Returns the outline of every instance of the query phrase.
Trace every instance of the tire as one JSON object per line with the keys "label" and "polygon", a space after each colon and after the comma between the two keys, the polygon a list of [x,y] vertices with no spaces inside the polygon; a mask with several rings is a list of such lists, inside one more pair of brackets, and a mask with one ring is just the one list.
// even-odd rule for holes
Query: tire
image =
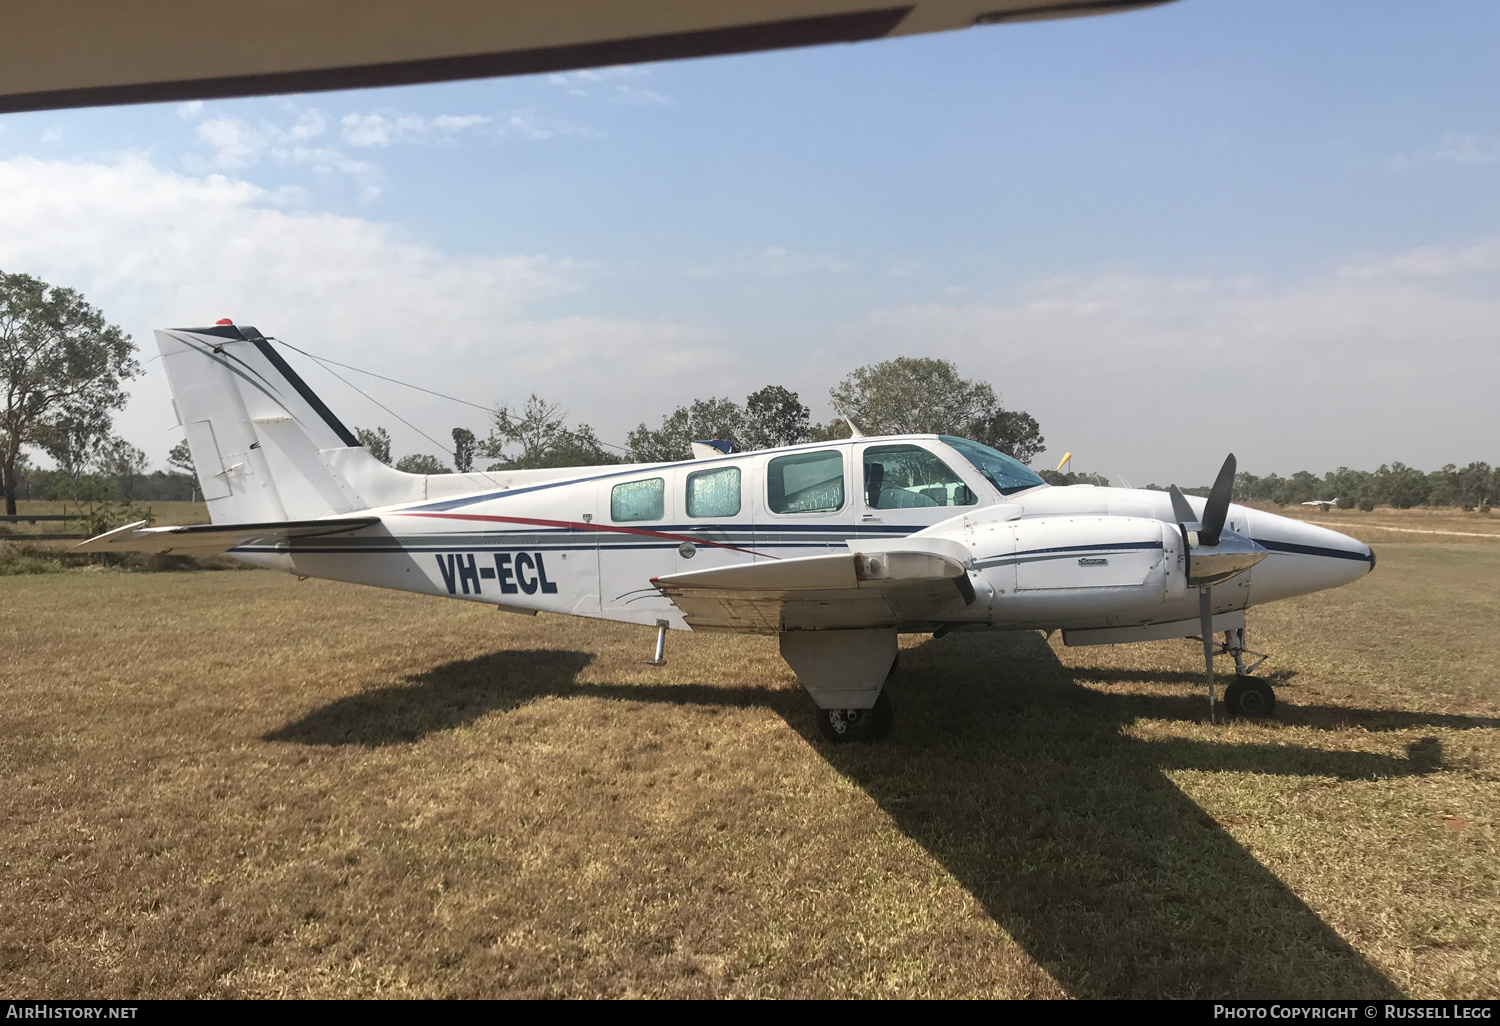
{"label": "tire", "polygon": [[1268,717],[1274,712],[1276,700],[1273,688],[1262,679],[1246,675],[1239,675],[1226,688],[1222,700],[1229,718],[1262,719]]}
{"label": "tire", "polygon": [[863,710],[839,709],[817,709],[818,724],[823,737],[834,743],[873,742],[887,736],[893,721],[893,705],[887,693],[882,689],[872,709]]}

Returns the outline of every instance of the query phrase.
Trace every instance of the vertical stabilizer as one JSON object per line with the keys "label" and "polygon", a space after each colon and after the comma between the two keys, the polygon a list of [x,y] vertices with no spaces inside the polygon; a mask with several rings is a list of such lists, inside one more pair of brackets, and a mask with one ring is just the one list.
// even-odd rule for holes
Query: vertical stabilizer
{"label": "vertical stabilizer", "polygon": [[426,478],[390,469],[370,454],[255,328],[217,325],[205,328],[158,330],[156,335],[181,423],[185,431],[200,485],[214,523],[254,523],[309,519],[425,498]]}

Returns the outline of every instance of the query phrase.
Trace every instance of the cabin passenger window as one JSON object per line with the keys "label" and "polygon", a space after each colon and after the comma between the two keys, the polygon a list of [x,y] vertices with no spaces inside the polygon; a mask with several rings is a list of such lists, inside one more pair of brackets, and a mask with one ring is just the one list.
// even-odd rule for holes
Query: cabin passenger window
{"label": "cabin passenger window", "polygon": [[695,472],[688,475],[686,485],[686,512],[690,518],[712,518],[731,517],[739,514],[741,507],[741,473],[739,468],[731,466],[710,470]]}
{"label": "cabin passenger window", "polygon": [[913,445],[868,446],[863,455],[865,498],[870,509],[892,509],[974,505],[978,501],[971,490],[941,459],[927,449]]}
{"label": "cabin passenger window", "polygon": [[612,520],[616,522],[647,521],[663,519],[665,485],[663,477],[618,484],[612,489],[610,506]]}
{"label": "cabin passenger window", "polygon": [[835,511],[844,506],[844,459],[841,450],[826,450],[774,458],[769,462],[767,472],[767,505],[774,513],[793,513]]}

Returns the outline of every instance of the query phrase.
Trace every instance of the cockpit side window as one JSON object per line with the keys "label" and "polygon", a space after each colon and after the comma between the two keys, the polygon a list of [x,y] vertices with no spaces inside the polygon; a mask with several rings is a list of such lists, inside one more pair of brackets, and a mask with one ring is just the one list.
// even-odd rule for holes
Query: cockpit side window
{"label": "cockpit side window", "polygon": [[1044,484],[1042,478],[1018,461],[988,446],[973,441],[952,436],[939,436],[940,440],[953,448],[972,464],[983,476],[1003,494],[1007,495]]}
{"label": "cockpit side window", "polygon": [[863,455],[865,500],[870,509],[893,509],[947,506],[968,506],[976,504],[977,499],[970,488],[935,454],[921,446],[909,445],[869,445]]}

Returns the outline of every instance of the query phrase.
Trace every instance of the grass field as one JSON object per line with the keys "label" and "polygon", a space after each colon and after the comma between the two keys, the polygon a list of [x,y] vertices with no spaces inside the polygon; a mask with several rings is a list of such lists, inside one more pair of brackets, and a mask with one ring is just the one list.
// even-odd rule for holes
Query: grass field
{"label": "grass field", "polygon": [[1068,650],[1037,635],[907,637],[892,686],[897,726],[882,746],[828,747],[772,639],[673,635],[666,668],[648,668],[650,631],[565,618],[512,616],[457,603],[257,572],[139,574],[97,569],[0,578],[5,716],[0,723],[0,993],[21,996],[711,996],[1500,996],[1500,544],[1409,537],[1381,545],[1377,572],[1348,588],[1251,612],[1251,646],[1271,652],[1281,708],[1271,723],[1210,727],[1192,642]]}

